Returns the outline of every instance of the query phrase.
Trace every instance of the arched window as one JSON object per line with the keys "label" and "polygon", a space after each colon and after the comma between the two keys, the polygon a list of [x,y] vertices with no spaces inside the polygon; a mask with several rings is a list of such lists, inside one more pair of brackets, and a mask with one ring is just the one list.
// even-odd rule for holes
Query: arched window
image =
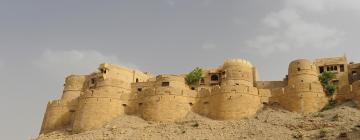
{"label": "arched window", "polygon": [[211,81],[219,81],[219,76],[217,75],[212,75],[211,77]]}

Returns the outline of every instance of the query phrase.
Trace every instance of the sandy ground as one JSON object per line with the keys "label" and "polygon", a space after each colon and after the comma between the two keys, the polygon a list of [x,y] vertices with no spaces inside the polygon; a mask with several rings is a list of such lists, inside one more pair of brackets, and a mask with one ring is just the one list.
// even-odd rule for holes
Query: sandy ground
{"label": "sandy ground", "polygon": [[98,140],[186,140],[229,140],[238,139],[261,140],[314,139],[360,140],[360,110],[356,109],[352,102],[348,102],[333,109],[327,111],[303,115],[287,111],[275,106],[266,106],[253,117],[234,121],[222,121],[212,120],[198,115],[194,113],[189,113],[185,119],[172,123],[147,122],[136,116],[120,116],[112,122],[100,129],[72,135],[65,131],[58,131],[39,136],[36,140],[87,140],[91,139]]}

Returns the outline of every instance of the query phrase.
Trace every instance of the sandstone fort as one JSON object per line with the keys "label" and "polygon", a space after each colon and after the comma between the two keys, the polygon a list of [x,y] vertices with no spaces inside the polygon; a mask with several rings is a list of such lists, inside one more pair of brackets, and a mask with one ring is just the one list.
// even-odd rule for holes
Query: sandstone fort
{"label": "sandstone fort", "polygon": [[[87,75],[71,75],[66,78],[61,99],[48,102],[40,133],[44,134],[58,130],[65,129],[74,133],[78,133],[103,127],[106,123],[123,114],[137,116],[149,121],[171,122],[182,118],[190,112],[216,120],[234,120],[252,116],[266,104],[276,104],[290,111],[301,113],[308,113],[320,111],[332,99],[339,103],[351,100],[360,105],[360,64],[350,63],[344,55],[343,57],[325,58],[313,60],[301,59],[290,62],[287,75],[279,81],[261,81],[255,67],[249,61],[241,59],[233,59],[227,60],[217,68],[203,70],[201,78],[194,84],[186,84],[185,75],[170,75],[166,74],[155,76],[149,73],[131,69],[122,66],[111,64],[101,64],[95,72]],[[335,72],[335,77],[329,81],[337,87],[332,97],[326,95],[324,88],[319,79],[319,75],[328,71]]]}

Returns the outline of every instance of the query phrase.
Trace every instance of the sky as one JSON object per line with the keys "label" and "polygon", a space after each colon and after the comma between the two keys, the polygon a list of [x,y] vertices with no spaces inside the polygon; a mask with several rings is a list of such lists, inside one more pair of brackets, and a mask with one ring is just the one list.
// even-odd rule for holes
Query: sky
{"label": "sky", "polygon": [[119,64],[157,74],[177,74],[186,73],[197,67],[209,68],[220,66],[225,59],[238,58],[246,59],[253,63],[258,69],[261,80],[280,80],[286,75],[288,65],[292,60],[304,58],[311,59],[326,57],[347,56],[349,61],[360,62],[359,48],[360,22],[360,0],[354,0],[183,0],[70,0],[0,0],[0,77],[0,108],[2,112],[0,116],[0,139],[28,139],[38,136],[47,102],[61,97],[64,79],[69,74],[87,74],[96,70],[98,64],[105,62]]}

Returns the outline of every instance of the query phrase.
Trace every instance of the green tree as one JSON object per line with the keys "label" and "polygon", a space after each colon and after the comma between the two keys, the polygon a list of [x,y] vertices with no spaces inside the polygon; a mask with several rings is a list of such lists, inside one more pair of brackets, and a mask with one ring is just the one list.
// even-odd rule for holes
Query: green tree
{"label": "green tree", "polygon": [[327,104],[320,110],[323,111],[331,109],[335,107],[337,103],[336,100],[333,99],[333,95],[336,90],[337,86],[330,82],[330,81],[336,77],[335,72],[326,71],[322,73],[319,75],[319,79],[323,87],[325,92],[328,97],[331,97]]}
{"label": "green tree", "polygon": [[327,96],[329,97],[333,95],[337,87],[333,84],[329,82],[336,77],[334,72],[326,71],[322,73],[321,74],[320,76],[319,74],[319,79],[322,85]]}
{"label": "green tree", "polygon": [[202,74],[202,69],[198,67],[195,68],[195,69],[186,75],[186,78],[185,78],[188,85],[192,85],[197,83],[201,78]]}
{"label": "green tree", "polygon": [[337,85],[332,84],[329,84],[325,85],[325,91],[327,96],[332,96],[334,93],[337,87],[335,86]]}
{"label": "green tree", "polygon": [[319,79],[322,85],[330,84],[329,83],[329,81],[333,79],[334,77],[335,79],[335,73],[330,71],[326,71],[324,72],[319,75]]}

